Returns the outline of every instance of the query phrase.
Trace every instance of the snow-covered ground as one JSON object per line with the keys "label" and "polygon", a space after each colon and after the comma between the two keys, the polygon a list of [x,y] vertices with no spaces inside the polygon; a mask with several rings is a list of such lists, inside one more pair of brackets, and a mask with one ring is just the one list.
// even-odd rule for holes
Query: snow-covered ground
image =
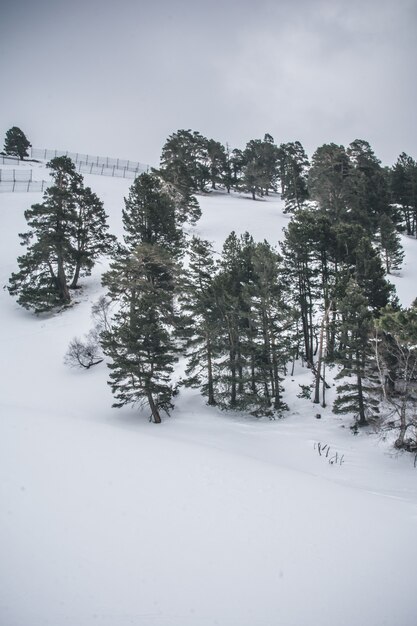
{"label": "snow-covered ground", "polygon": [[[414,626],[417,622],[416,566],[417,558],[417,474],[411,455],[398,455],[376,435],[362,432],[356,437],[349,432],[349,420],[333,416],[330,408],[320,409],[322,419],[316,420],[317,406],[296,397],[300,384],[311,383],[308,371],[300,367],[286,383],[289,414],[279,421],[260,420],[210,409],[195,390],[181,391],[172,416],[157,427],[136,409],[112,409],[105,364],[86,372],[66,368],[62,359],[70,339],[89,330],[91,304],[101,292],[100,276],[105,264],[98,266],[78,297],[79,304],[61,315],[37,317],[19,308],[5,290],[0,290],[0,502],[0,624],[6,626],[303,626]],[[204,214],[196,230],[219,250],[230,230],[249,231],[257,238],[277,243],[288,220],[277,198],[258,201],[216,193],[199,198]],[[16,234],[26,229],[23,211],[43,195],[0,193],[0,286],[5,285],[22,251]],[[121,209],[131,181],[86,175],[85,181],[104,201],[113,233],[121,235]],[[405,239],[406,264],[395,281],[402,301],[407,305],[415,298],[413,274],[417,255],[417,241]],[[330,445],[330,457],[318,455],[317,443]],[[336,453],[344,456],[342,465],[327,462]]]}

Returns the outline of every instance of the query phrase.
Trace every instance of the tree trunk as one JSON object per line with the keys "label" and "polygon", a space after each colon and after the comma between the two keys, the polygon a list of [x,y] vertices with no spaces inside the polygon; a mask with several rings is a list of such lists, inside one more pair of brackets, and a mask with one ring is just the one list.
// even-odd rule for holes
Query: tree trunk
{"label": "tree trunk", "polygon": [[211,344],[209,339],[207,338],[207,365],[208,387],[208,405],[214,406],[216,403],[214,396],[213,370],[212,369],[212,361]]}
{"label": "tree trunk", "polygon": [[365,414],[363,394],[362,383],[362,378],[358,373],[357,377],[358,393],[359,413],[359,417],[358,426],[365,426],[368,424],[366,418]]}
{"label": "tree trunk", "polygon": [[151,410],[154,423],[161,423],[161,419],[160,414],[156,405],[153,399],[152,393],[148,388],[147,390],[147,397],[149,405]]}

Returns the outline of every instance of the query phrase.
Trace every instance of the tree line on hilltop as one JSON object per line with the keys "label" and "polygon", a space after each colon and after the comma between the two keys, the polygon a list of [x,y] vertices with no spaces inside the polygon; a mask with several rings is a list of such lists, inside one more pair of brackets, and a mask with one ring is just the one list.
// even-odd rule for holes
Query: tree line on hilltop
{"label": "tree line on hilltop", "polygon": [[[416,389],[417,385],[417,304],[403,310],[386,276],[400,267],[403,257],[400,233],[416,236],[417,196],[417,165],[412,158],[402,153],[393,168],[383,168],[367,141],[355,140],[347,147],[327,143],[316,150],[310,163],[300,141],[277,145],[268,133],[263,140],[250,140],[244,150],[230,149],[191,130],[181,130],[169,137],[162,150],[160,168],[136,177],[123,208],[124,242],[118,242],[109,232],[102,202],[84,183],[68,156],[55,158],[48,165],[54,178],[41,203],[33,205],[25,214],[30,230],[20,236],[27,252],[18,258],[19,270],[11,275],[8,290],[22,306],[40,312],[71,304],[71,291],[77,288],[81,277],[89,274],[99,255],[110,254],[113,261],[101,279],[108,293],[94,306],[95,330],[84,340],[73,340],[67,358],[86,368],[102,360],[100,349],[107,357],[115,406],[145,403],[154,422],[161,422],[161,412],[170,413],[176,389],[172,382],[175,363],[181,353],[188,361],[182,385],[198,387],[210,405],[274,417],[283,415],[287,408],[284,399],[285,380],[299,358],[312,370],[312,386],[299,392],[319,404],[326,404],[326,367],[338,365],[338,386],[333,411],[354,415],[358,427],[377,419],[381,405],[390,417],[383,422],[396,430],[398,448],[417,449]],[[210,242],[188,234],[184,226],[197,222],[201,212],[195,194],[217,189],[250,194],[254,199],[280,192],[291,219],[278,250],[265,241],[257,243],[249,233],[228,235],[220,255],[216,255]]]}

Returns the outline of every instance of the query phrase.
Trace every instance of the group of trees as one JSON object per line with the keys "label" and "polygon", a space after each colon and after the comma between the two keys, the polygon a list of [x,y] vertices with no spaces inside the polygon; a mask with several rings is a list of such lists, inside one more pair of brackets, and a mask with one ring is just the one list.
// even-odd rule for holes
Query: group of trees
{"label": "group of trees", "polygon": [[[197,131],[179,130],[169,137],[163,147],[159,172],[162,177],[176,186],[194,193],[219,188],[250,193],[254,199],[279,191],[285,203],[287,212],[299,211],[308,200],[321,201],[332,210],[334,218],[338,219],[338,211],[345,211],[347,204],[351,213],[350,219],[370,228],[380,228],[381,246],[393,239],[398,229],[416,237],[417,195],[417,163],[403,152],[392,168],[383,168],[366,141],[356,140],[346,149],[335,144],[325,144],[314,153],[311,165],[300,141],[276,144],[271,134],[265,134],[264,139],[253,139],[248,142],[243,150],[226,146],[215,140],[207,138]],[[384,208],[388,204],[392,205],[390,212]],[[388,272],[391,268],[388,261]]]}
{"label": "group of trees", "polygon": [[196,131],[186,130],[179,130],[168,138],[162,150],[160,172],[164,179],[183,189],[188,189],[194,192],[202,192],[208,189],[216,189],[220,186],[229,192],[233,190],[251,193],[252,197],[268,195],[272,191],[276,191],[279,180],[283,197],[291,207],[297,207],[307,198],[306,174],[309,161],[302,145],[298,142],[276,145],[271,134],[265,134],[264,139],[249,140],[244,150],[230,148],[215,140],[206,138]]}
{"label": "group of trees", "polygon": [[[118,407],[131,402],[148,405],[153,422],[161,422],[161,411],[170,412],[174,393],[173,370],[179,353],[185,354],[187,362],[183,384],[199,388],[211,406],[249,411],[255,415],[281,415],[286,408],[282,393],[286,375],[300,356],[313,373],[312,401],[326,405],[326,366],[338,364],[338,384],[334,412],[353,413],[359,426],[376,416],[383,398],[396,416],[391,422],[399,431],[397,446],[411,448],[417,445],[415,412],[417,308],[402,310],[385,275],[401,265],[402,254],[398,230],[404,226],[411,235],[415,229],[414,162],[403,154],[392,170],[383,169],[368,143],[358,139],[346,148],[327,143],[316,150],[310,164],[300,142],[276,145],[271,136],[249,142],[244,151],[229,150],[195,132],[179,131],[168,139],[163,149],[160,170],[138,176],[131,187],[123,210],[124,242],[117,244],[108,229],[102,203],[84,183],[68,157],[54,158],[49,164],[54,184],[46,191],[43,203],[32,206],[25,214],[30,230],[20,236],[28,251],[18,259],[19,271],[10,277],[9,289],[21,305],[39,312],[70,303],[70,288],[76,288],[80,277],[89,273],[99,255],[112,253],[112,263],[102,279],[108,294],[95,309],[102,321],[86,342],[74,341],[71,347],[72,358],[86,369],[103,359],[96,341],[109,360],[110,382]],[[266,242],[255,242],[249,233],[239,236],[232,232],[217,257],[208,241],[184,235],[184,224],[194,224],[201,214],[194,192],[206,190],[207,186],[242,189],[255,195],[266,195],[279,187],[288,211],[293,213],[279,251]]]}

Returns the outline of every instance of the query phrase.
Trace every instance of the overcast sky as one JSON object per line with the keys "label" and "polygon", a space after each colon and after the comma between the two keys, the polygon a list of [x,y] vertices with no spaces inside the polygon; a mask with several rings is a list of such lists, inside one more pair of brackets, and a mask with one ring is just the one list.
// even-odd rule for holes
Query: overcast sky
{"label": "overcast sky", "polygon": [[6,130],[15,125],[23,129],[34,146],[61,149],[134,159],[157,166],[163,143],[168,136],[180,128],[190,128],[234,147],[244,147],[247,141],[270,133],[278,143],[300,139],[310,156],[317,146],[329,142],[346,145],[356,138],[367,139],[384,164],[392,164],[402,150],[417,158],[417,81],[417,0],[206,0],[28,0],[9,0],[2,2],[0,20],[0,146]]}

